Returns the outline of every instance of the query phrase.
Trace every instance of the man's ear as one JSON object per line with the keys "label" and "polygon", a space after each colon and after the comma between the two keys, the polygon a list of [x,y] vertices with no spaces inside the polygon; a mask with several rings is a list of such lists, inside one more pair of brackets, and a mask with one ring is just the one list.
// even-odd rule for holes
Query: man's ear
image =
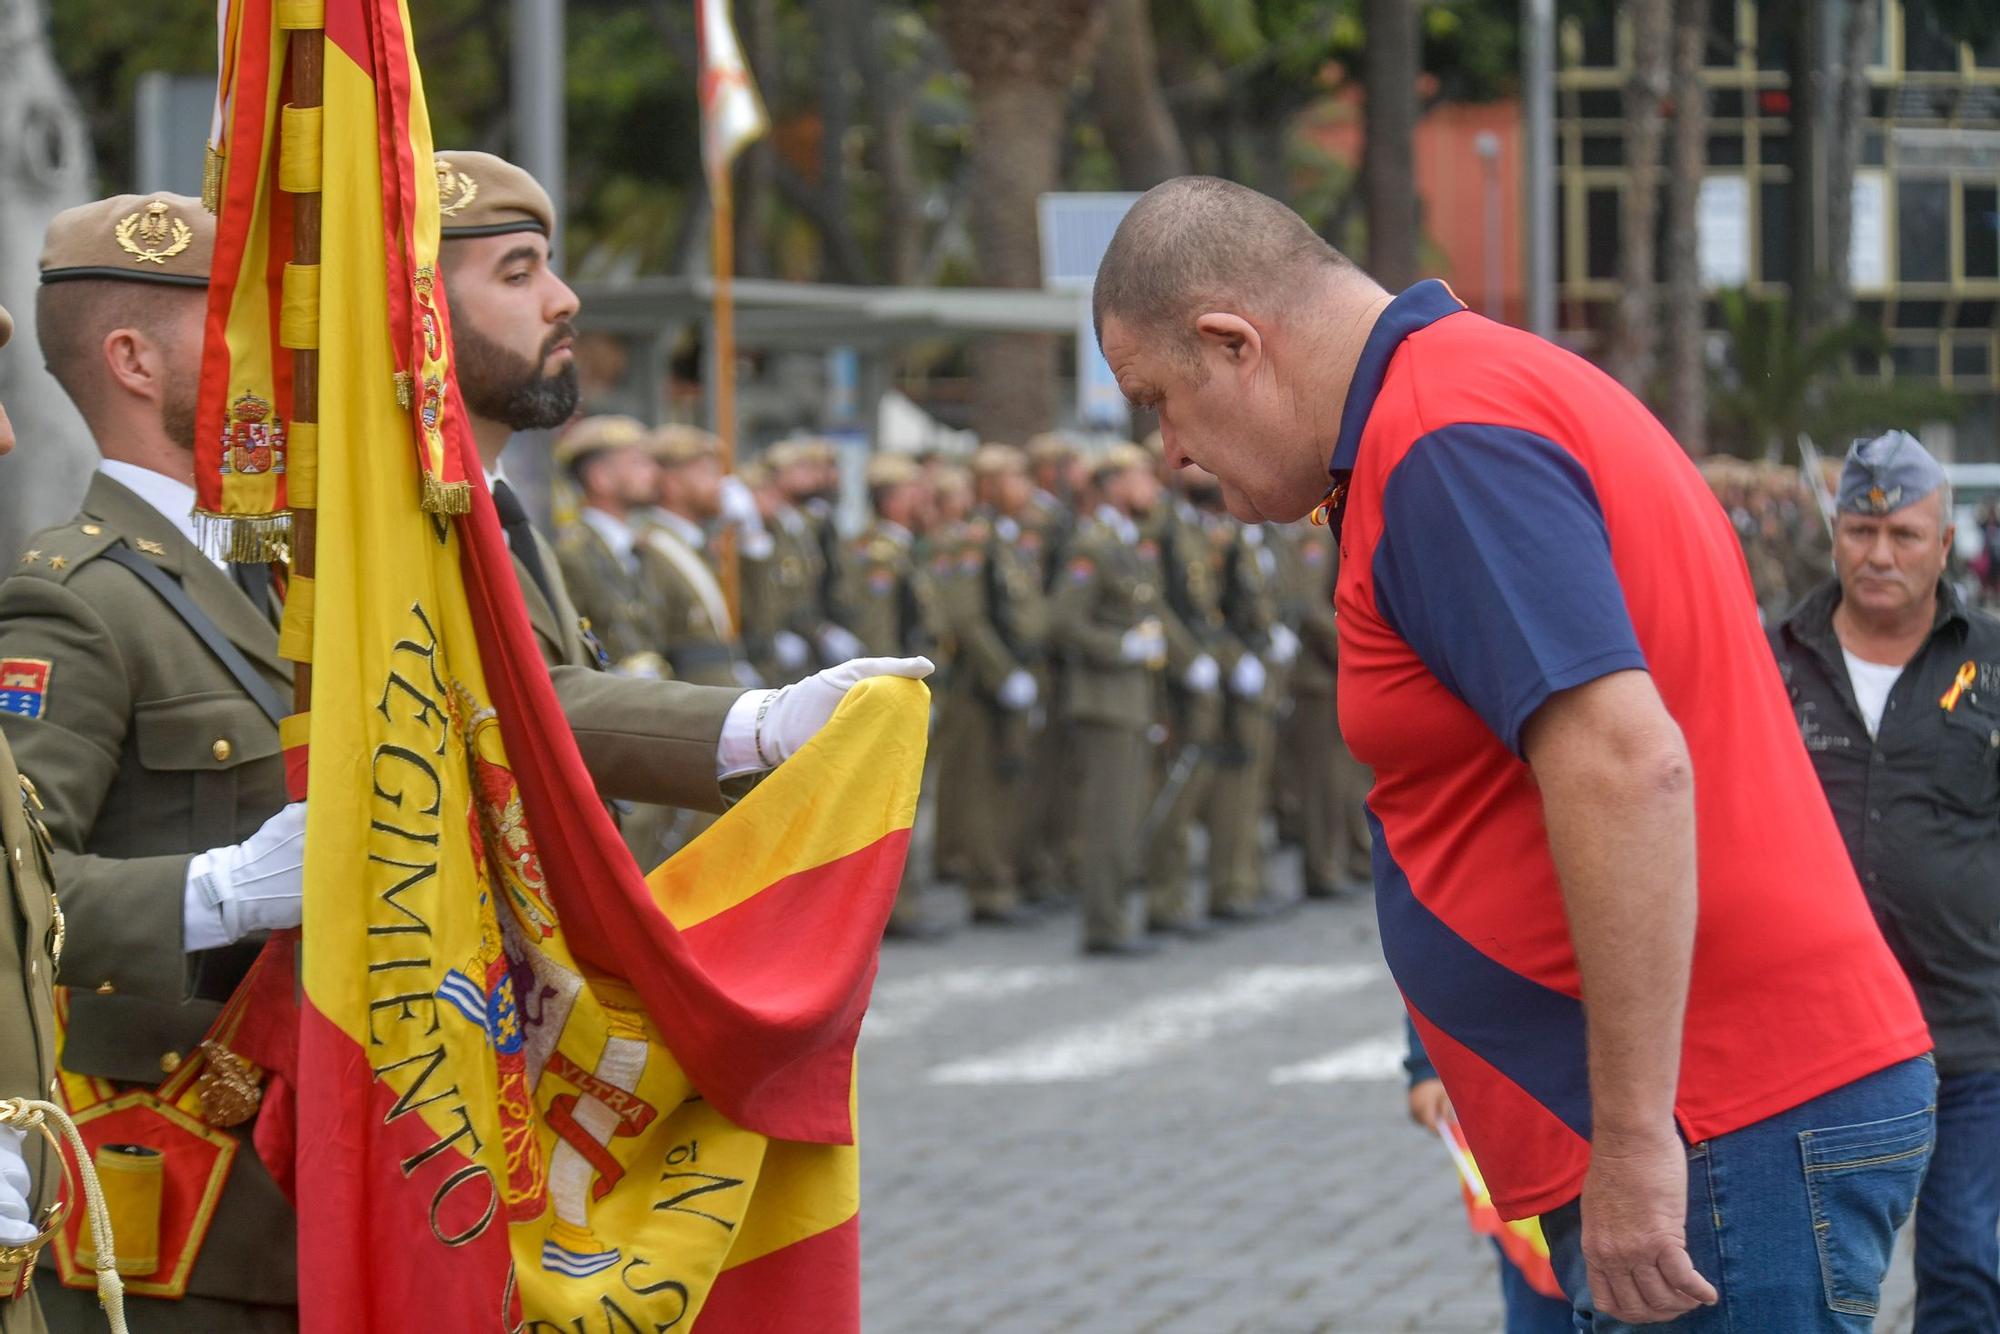
{"label": "man's ear", "polygon": [[1195,329],[1205,354],[1219,354],[1225,361],[1240,366],[1252,364],[1262,356],[1261,334],[1254,325],[1239,315],[1223,312],[1210,312],[1201,315],[1196,319]]}
{"label": "man's ear", "polygon": [[135,328],[121,327],[107,333],[99,346],[106,372],[113,384],[136,396],[148,398],[159,397],[162,387],[160,382],[164,367],[159,350],[147,335]]}

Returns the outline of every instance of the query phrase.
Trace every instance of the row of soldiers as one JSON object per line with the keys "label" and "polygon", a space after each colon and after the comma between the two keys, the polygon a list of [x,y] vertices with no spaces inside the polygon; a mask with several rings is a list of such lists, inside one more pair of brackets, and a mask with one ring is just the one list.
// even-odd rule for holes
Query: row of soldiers
{"label": "row of soldiers", "polygon": [[[1165,468],[1159,449],[1122,444],[1087,454],[1059,437],[979,448],[966,466],[941,458],[879,453],[866,465],[867,525],[847,536],[835,520],[842,482],[837,446],[815,439],[778,442],[732,477],[723,474],[714,437],[682,425],[649,432],[631,418],[593,417],[569,429],[554,455],[578,500],[557,544],[570,587],[616,670],[702,681],[781,684],[848,657],[930,655],[941,667],[922,837],[889,929],[893,936],[934,939],[950,930],[949,916],[925,894],[933,880],[963,883],[974,922],[1018,925],[1076,897],[1088,953],[1145,954],[1161,935],[1200,936],[1216,922],[1258,920],[1282,904],[1265,883],[1264,824],[1268,812],[1303,846],[1306,894],[1328,898],[1367,881],[1368,838],[1359,807],[1368,779],[1334,737],[1334,544],[1326,530],[1241,524],[1227,515],[1214,477]],[[722,594],[723,539],[735,544],[741,583],[740,626]],[[1193,874],[1194,827],[1207,831],[1207,876]],[[670,852],[689,828],[635,849],[644,857]],[[1275,791],[1271,775],[1279,759],[1297,782]]]}

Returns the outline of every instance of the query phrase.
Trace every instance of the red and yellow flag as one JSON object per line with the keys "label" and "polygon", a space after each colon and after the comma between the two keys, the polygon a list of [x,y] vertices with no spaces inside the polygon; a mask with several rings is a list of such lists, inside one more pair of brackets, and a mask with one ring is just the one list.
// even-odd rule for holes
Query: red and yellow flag
{"label": "red and yellow flag", "polygon": [[1492,1237],[1502,1252],[1505,1262],[1515,1266],[1534,1290],[1544,1296],[1561,1300],[1565,1296],[1555,1275],[1546,1239],[1537,1218],[1506,1220],[1501,1217],[1472,1155],[1460,1123],[1452,1117],[1437,1124],[1437,1131],[1456,1167],[1470,1227],[1475,1233]]}
{"label": "red and yellow flag", "polygon": [[[257,1024],[237,1045],[272,1076],[255,1143],[300,1204],[300,1295],[305,1329],[859,1329],[854,1048],[914,814],[928,708],[920,683],[879,680],[855,689],[823,732],[671,862],[642,879],[593,789],[540,657],[467,429],[449,362],[449,312],[436,271],[439,219],[429,131],[405,7],[396,0],[324,0],[324,106],[313,126],[258,136],[237,124],[274,104],[251,95],[289,40],[270,17],[318,18],[309,0],[243,0],[226,138],[220,228],[240,280],[212,291],[205,422],[228,403],[275,309],[278,347],[317,347],[319,418],[308,495],[290,503],[317,508],[316,578],[291,581],[283,640],[288,655],[313,663],[311,711],[286,721],[309,803],[301,1011],[291,1032]],[[279,209],[256,179],[323,191],[320,259],[309,281],[251,261],[276,252]],[[209,479],[223,522],[245,502],[240,470]]]}

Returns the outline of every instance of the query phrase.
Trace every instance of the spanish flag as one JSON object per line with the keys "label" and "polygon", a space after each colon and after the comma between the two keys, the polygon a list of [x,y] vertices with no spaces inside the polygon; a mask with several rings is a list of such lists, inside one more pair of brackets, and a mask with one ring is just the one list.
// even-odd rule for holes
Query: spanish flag
{"label": "spanish flag", "polygon": [[[212,289],[204,400],[205,510],[295,540],[316,529],[310,575],[290,580],[282,641],[289,656],[310,665],[310,708],[284,726],[294,779],[308,799],[305,922],[296,962],[303,1000],[288,1032],[253,1023],[236,1045],[269,1074],[255,1144],[299,1203],[301,1316],[307,1331],[565,1328],[842,1331],[859,1329],[854,1047],[913,820],[929,705],[918,682],[864,682],[816,738],[671,862],[642,878],[596,797],[539,656],[451,374],[450,314],[436,266],[440,223],[430,135],[405,7],[395,0],[235,0],[239,5],[220,173],[220,232],[237,277]],[[287,491],[232,486],[214,451],[234,444],[237,387],[285,359],[269,347],[316,347],[317,423],[288,429]],[[323,43],[323,107],[299,115],[286,81],[300,42]],[[318,263],[279,263],[283,231],[309,215],[317,191]],[[306,396],[272,382],[271,423]]]}

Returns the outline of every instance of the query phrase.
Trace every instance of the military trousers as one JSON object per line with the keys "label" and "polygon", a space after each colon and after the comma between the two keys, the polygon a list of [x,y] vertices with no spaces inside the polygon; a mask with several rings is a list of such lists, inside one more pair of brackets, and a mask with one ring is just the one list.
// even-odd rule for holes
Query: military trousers
{"label": "military trousers", "polygon": [[979,746],[986,705],[966,687],[954,684],[941,691],[936,729],[930,747],[943,761],[935,773],[935,812],[934,875],[938,880],[967,881],[971,869],[974,809],[984,798],[983,769],[975,769],[968,749]]}
{"label": "military trousers", "polygon": [[[128,1294],[123,1298],[129,1327],[136,1334],[295,1334],[300,1327],[298,1307],[242,1303],[192,1296],[177,1301]],[[95,1334],[108,1328],[94,1290],[66,1289],[51,1270],[37,1270],[34,1287],[51,1334]]]}
{"label": "military trousers", "polygon": [[1210,833],[1209,876],[1211,909],[1224,912],[1254,908],[1263,897],[1264,876],[1261,828],[1276,728],[1270,711],[1260,705],[1237,702],[1204,804],[1204,821]]}
{"label": "military trousers", "polygon": [[965,882],[968,899],[975,913],[1005,913],[1019,907],[1023,849],[1033,808],[1031,785],[1037,744],[1027,713],[1003,710],[989,700],[969,699],[959,752],[946,768],[945,781],[958,783],[969,794],[964,806]]}
{"label": "military trousers", "polygon": [[1343,886],[1366,885],[1370,879],[1370,840],[1362,804],[1372,780],[1367,767],[1356,761],[1339,735],[1334,695],[1304,694],[1297,697],[1287,736],[1300,744],[1284,746],[1291,753],[1277,786],[1292,787],[1298,794],[1306,892],[1317,897],[1330,896]]}
{"label": "military trousers", "polygon": [[1065,897],[1074,887],[1065,883],[1074,863],[1075,800],[1072,786],[1073,724],[1061,716],[1050,673],[1037,674],[1043,700],[1049,701],[1044,723],[1033,740],[1029,785],[1024,797],[1021,868],[1023,897],[1033,903],[1050,903]]}
{"label": "military trousers", "polygon": [[1075,812],[1074,866],[1072,879],[1081,900],[1084,945],[1126,944],[1137,935],[1137,901],[1141,895],[1139,840],[1151,775],[1147,740],[1142,728],[1079,719],[1071,724],[1070,780],[1063,785]]}
{"label": "military trousers", "polygon": [[1206,898],[1198,893],[1191,866],[1190,842],[1193,825],[1208,803],[1214,780],[1215,731],[1219,723],[1218,699],[1211,697],[1178,696],[1171,710],[1171,741],[1157,751],[1150,807],[1157,820],[1149,847],[1145,848],[1149,922],[1155,929],[1194,924],[1207,916]]}

